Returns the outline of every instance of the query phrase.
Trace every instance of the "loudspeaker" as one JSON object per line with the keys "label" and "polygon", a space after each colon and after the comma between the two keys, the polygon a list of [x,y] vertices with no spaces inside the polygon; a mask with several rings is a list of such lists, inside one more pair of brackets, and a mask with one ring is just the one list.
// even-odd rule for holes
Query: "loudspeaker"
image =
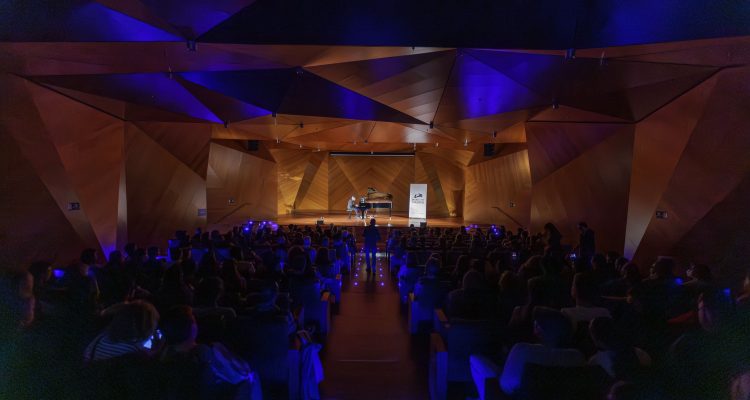
{"label": "loudspeaker", "polygon": [[259,149],[259,141],[257,140],[247,140],[246,145],[246,149],[249,151],[258,151]]}
{"label": "loudspeaker", "polygon": [[488,144],[484,144],[484,156],[486,157],[490,157],[494,155],[494,144],[492,143],[486,143]]}

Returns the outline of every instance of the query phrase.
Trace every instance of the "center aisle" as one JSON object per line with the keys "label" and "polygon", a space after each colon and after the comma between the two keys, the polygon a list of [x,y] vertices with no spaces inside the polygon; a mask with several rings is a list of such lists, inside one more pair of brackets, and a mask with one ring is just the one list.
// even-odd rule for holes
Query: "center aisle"
{"label": "center aisle", "polygon": [[396,280],[390,277],[384,253],[378,253],[378,274],[368,276],[363,254],[357,254],[356,262],[351,274],[344,277],[342,296],[339,312],[332,317],[332,327],[321,354],[326,377],[321,384],[321,398],[332,400],[374,400],[403,399],[416,400],[429,398],[427,379],[428,346],[426,338],[412,338],[408,331],[406,313],[401,311]]}

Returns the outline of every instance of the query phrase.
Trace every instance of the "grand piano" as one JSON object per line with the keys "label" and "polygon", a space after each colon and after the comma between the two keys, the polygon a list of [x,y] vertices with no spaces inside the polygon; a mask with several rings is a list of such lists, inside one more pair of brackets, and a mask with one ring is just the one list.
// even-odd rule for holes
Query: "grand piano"
{"label": "grand piano", "polygon": [[375,188],[369,187],[365,196],[360,197],[360,201],[357,206],[357,208],[360,212],[362,220],[364,219],[367,210],[372,209],[388,209],[390,217],[392,214],[392,201],[393,197],[391,193],[378,192]]}

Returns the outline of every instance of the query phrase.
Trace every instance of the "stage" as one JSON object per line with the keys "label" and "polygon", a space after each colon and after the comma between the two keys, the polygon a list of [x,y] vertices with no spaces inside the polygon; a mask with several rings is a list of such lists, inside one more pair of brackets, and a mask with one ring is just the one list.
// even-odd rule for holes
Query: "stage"
{"label": "stage", "polygon": [[[326,224],[333,224],[341,226],[365,226],[369,223],[370,218],[375,218],[377,226],[388,226],[388,224],[394,227],[407,227],[410,225],[408,215],[400,213],[394,213],[390,218],[386,209],[377,214],[368,213],[367,219],[348,217],[347,213],[327,213],[299,212],[294,215],[287,215],[279,216],[276,222],[280,225],[286,225],[290,224],[301,225],[315,225],[319,219],[323,219]],[[462,217],[432,218],[428,216],[427,221],[428,226],[433,227],[459,227],[465,223]],[[414,224],[418,227],[418,222]]]}

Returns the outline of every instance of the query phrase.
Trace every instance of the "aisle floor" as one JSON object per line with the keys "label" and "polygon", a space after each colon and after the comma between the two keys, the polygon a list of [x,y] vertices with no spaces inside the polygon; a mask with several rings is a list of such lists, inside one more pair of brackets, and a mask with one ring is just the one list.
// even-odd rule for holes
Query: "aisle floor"
{"label": "aisle floor", "polygon": [[412,337],[408,332],[406,312],[399,304],[397,281],[389,275],[384,255],[379,254],[378,271],[374,276],[366,274],[364,258],[357,254],[357,264],[351,274],[344,276],[341,304],[332,318],[332,329],[327,337],[322,355],[325,372],[325,378],[321,385],[321,398],[332,400],[369,400],[405,399],[413,400],[428,399],[428,339],[424,336]]}

